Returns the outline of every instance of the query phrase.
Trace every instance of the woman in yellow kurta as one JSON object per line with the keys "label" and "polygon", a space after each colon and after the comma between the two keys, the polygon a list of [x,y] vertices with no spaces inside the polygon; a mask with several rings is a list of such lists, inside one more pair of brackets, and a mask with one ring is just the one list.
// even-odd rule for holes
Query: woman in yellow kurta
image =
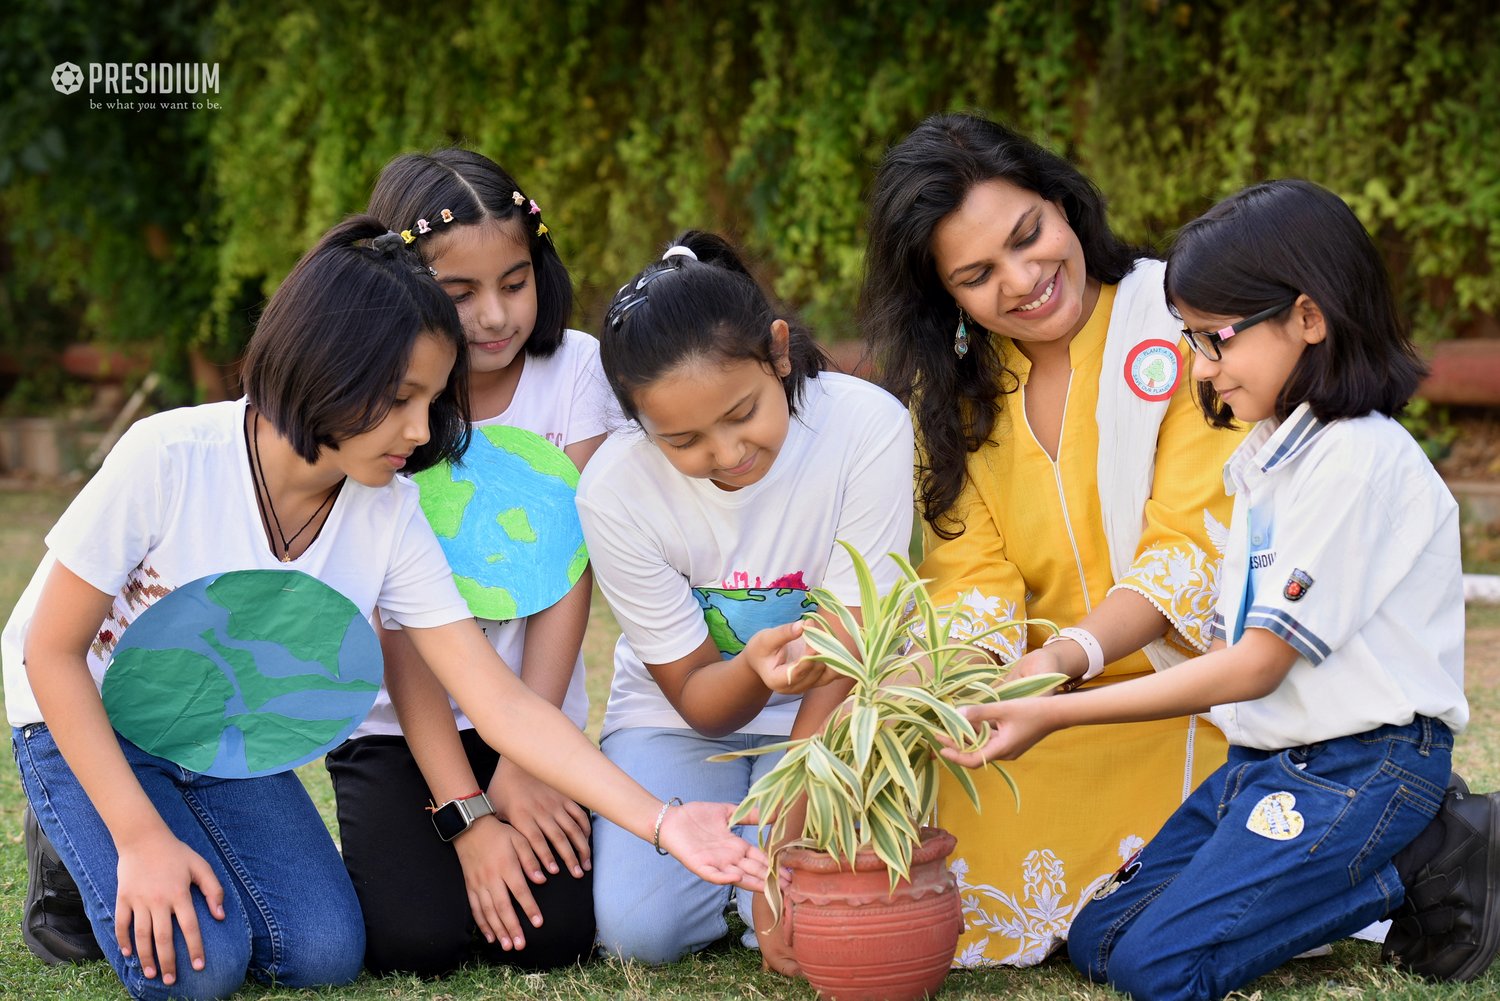
{"label": "woman in yellow kurta", "polygon": [[[927,526],[922,573],[940,602],[957,602],[951,632],[969,636],[1014,618],[1046,619],[1068,629],[1060,639],[1041,626],[1001,630],[981,642],[1017,674],[1058,671],[1089,684],[1108,684],[1160,669],[1205,649],[1229,507],[1220,470],[1241,434],[1209,428],[1192,399],[1179,326],[1166,310],[1159,262],[1144,259],[1110,232],[1099,192],[1068,163],[1002,126],[969,115],[931,117],[886,154],[872,192],[863,319],[888,389],[911,403],[922,453],[917,498]],[[956,959],[959,965],[1037,964],[1059,944],[1086,894],[1130,859],[1197,784],[1225,760],[1226,741],[1206,720],[1089,727],[1055,734],[1007,769],[1020,790],[1019,810],[999,776],[975,773],[985,811],[978,815],[951,783],[940,792],[937,821],[959,838],[951,864],[961,887],[965,927]]]}

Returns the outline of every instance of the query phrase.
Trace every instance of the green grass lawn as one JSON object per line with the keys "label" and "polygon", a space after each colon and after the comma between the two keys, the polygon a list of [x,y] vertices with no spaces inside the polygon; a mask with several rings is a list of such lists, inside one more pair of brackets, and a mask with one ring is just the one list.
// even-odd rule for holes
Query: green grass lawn
{"label": "green grass lawn", "polygon": [[[247,986],[236,997],[261,999],[321,998],[357,1001],[532,999],[629,1001],[651,998],[812,999],[815,993],[805,984],[760,972],[758,954],[726,941],[696,957],[657,970],[602,960],[581,968],[549,974],[518,974],[495,968],[469,969],[439,981],[364,977],[348,988],[324,991],[290,991]],[[49,969],[34,960],[22,942],[18,927],[27,882],[21,835],[22,796],[14,767],[0,767],[0,998],[104,999],[125,996],[105,963]],[[1399,974],[1378,963],[1378,946],[1347,941],[1336,944],[1331,957],[1290,963],[1232,996],[1247,1001],[1311,1001],[1315,999],[1397,999],[1401,1001],[1452,1001],[1500,997],[1500,964],[1475,984],[1433,985]],[[1500,609],[1477,609],[1469,613],[1468,684],[1474,722],[1458,742],[1456,766],[1477,790],[1500,788]],[[43,553],[42,537],[67,499],[62,492],[30,491],[0,494],[0,610],[5,616]],[[1003,997],[1017,1001],[1119,999],[1114,992],[1085,983],[1066,962],[1055,959],[1037,969],[955,973],[948,978],[941,996],[954,1001]],[[604,704],[616,626],[598,597],[585,649],[594,706],[592,732],[595,736]],[[321,764],[299,772],[332,826],[332,794]]]}

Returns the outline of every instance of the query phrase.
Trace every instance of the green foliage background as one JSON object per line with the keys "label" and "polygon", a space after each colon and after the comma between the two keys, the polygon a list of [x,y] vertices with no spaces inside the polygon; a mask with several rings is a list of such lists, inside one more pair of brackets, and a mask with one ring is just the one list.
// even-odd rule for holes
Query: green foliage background
{"label": "green foliage background", "polygon": [[[400,151],[462,141],[509,167],[544,207],[555,240],[580,283],[587,327],[606,293],[646,262],[677,228],[711,226],[735,236],[827,337],[854,336],[852,309],[861,273],[863,196],[882,151],[929,112],[972,108],[1007,120],[1076,159],[1110,197],[1116,227],[1129,238],[1157,243],[1220,196],[1265,176],[1306,175],[1346,197],[1382,245],[1419,339],[1450,336],[1500,308],[1500,21],[1488,0],[1328,0],[1246,4],[1108,0],[972,3],[923,0],[811,3],[583,0],[485,5],[256,2],[55,0],[12,7],[0,17],[0,76],[9,95],[0,111],[0,320],[11,345],[89,334],[152,345],[167,364],[192,345],[225,359],[242,347],[255,308],[322,229],[361,206],[381,165]],[[61,61],[216,61],[221,67],[218,111],[90,111],[88,90],[61,96],[48,81]]]}

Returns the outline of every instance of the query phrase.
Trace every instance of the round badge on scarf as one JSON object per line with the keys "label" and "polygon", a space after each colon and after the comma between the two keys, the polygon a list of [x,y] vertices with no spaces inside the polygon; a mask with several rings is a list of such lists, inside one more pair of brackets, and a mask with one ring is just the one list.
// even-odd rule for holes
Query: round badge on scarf
{"label": "round badge on scarf", "polygon": [[342,742],[368,714],[379,689],[383,667],[381,649],[373,629],[354,602],[326,584],[298,570],[252,570],[210,575],[176,588],[141,613],[122,634],[102,682],[101,697],[113,728],[139,748],[195,772],[230,778],[271,775],[314,760]]}
{"label": "round badge on scarf", "polygon": [[1124,366],[1124,377],[1127,384],[1137,397],[1147,402],[1159,402],[1168,400],[1177,388],[1182,375],[1182,363],[1175,344],[1161,339],[1148,339],[1137,344],[1127,355]]}
{"label": "round badge on scarf", "polygon": [[453,571],[455,584],[474,615],[484,619],[507,620],[531,615],[554,604],[569,592],[587,567],[587,550],[574,501],[580,472],[563,450],[534,432],[510,426],[492,425],[476,429],[461,464],[442,463],[411,477],[420,487],[420,502]]}

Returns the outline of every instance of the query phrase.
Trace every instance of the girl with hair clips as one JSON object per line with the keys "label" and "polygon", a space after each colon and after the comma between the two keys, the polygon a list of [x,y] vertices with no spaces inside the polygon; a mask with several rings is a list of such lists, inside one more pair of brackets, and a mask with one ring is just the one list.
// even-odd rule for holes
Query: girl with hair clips
{"label": "girl with hair clips", "polygon": [[[427,977],[447,973],[473,958],[537,971],[572,965],[591,956],[594,943],[589,814],[485,743],[464,713],[451,703],[436,735],[406,735],[384,690],[366,722],[325,758],[336,795],[343,857],[361,901],[367,935],[366,966],[374,972],[411,971]],[[404,233],[457,307],[468,346],[470,402],[474,429],[495,425],[527,429],[562,447],[580,471],[603,439],[611,399],[592,336],[568,327],[573,288],[535,201],[497,164],[477,152],[450,148],[400,155],[385,167],[373,188],[368,211]],[[562,710],[582,730],[589,716],[581,646],[590,606],[592,578],[588,570],[559,602],[526,617],[478,621],[490,644],[532,690]],[[494,811],[445,842],[423,808],[448,782],[469,792],[481,791]],[[387,663],[414,659],[412,645],[398,628],[380,635]],[[486,919],[486,897],[501,917],[498,927]]]}
{"label": "girl with hair clips", "polygon": [[1408,969],[1441,979],[1468,980],[1481,975],[1500,948],[1500,794],[1475,796],[1449,771],[1453,740],[1469,719],[1463,679],[1464,614],[1457,505],[1419,446],[1396,420],[1425,370],[1398,320],[1379,252],[1352,211],[1335,194],[1303,180],[1257,184],[1220,203],[1179,233],[1166,270],[1166,295],[1196,353],[1198,393],[1211,424],[1254,424],[1223,470],[1235,503],[1209,652],[1168,672],[1066,697],[986,705],[967,712],[995,728],[986,746],[972,753],[942,752],[967,765],[1019,755],[1074,726],[1152,720],[1209,711],[1231,740],[1228,762],[1199,787],[1146,846],[1094,893],[1072,926],[1068,954],[1083,973],[1141,1001],[1208,1001],[1236,991],[1289,958],[1388,916],[1395,918],[1386,953]]}
{"label": "girl with hair clips", "polygon": [[485,740],[547,783],[677,856],[704,878],[760,888],[766,860],[728,829],[729,804],[674,806],[649,794],[603,758],[570,721],[520,683],[475,626],[411,485],[394,474],[461,455],[468,437],[465,334],[451,301],[397,235],[367,215],[336,225],[295,267],[266,306],[245,358],[245,399],[160,413],[134,424],[47,536],[48,554],[14,610],[3,636],[5,694],[22,785],[37,819],[78,883],[98,942],[132,997],[220,998],[237,991],[247,976],[293,988],[348,983],[358,974],[365,947],[359,904],[328,830],[292,771],[224,779],[147,752],[119,735],[101,697],[122,635],[146,606],[205,576],[240,570],[300,571],[342,593],[365,618],[376,609],[405,627],[417,651],[468,713]]}
{"label": "girl with hair clips", "polygon": [[[606,756],[648,788],[737,800],[774,764],[775,754],[711,763],[709,757],[813,733],[848,692],[850,683],[799,657],[801,618],[815,607],[807,592],[818,585],[855,604],[859,594],[851,560],[836,539],[850,543],[870,559],[882,589],[893,585],[899,570],[886,555],[910,544],[912,433],[907,412],[888,393],[860,380],[823,371],[824,359],[807,332],[771,303],[725,240],[691,231],[617,292],[601,329],[601,357],[610,384],[631,426],[610,436],[583,475],[577,500],[596,574],[622,630],[601,746]],[[668,963],[725,935],[729,893],[646,848],[640,851],[621,828],[601,818],[595,825],[595,909],[602,946],[616,955],[649,963]],[[736,902],[752,931],[769,926],[743,893]]]}
{"label": "girl with hair clips", "polygon": [[[869,243],[860,315],[885,387],[914,408],[919,450],[917,501],[926,526],[922,573],[940,603],[959,602],[951,628],[964,637],[1018,617],[1045,618],[1066,627],[1058,638],[1039,628],[1004,630],[981,642],[1019,675],[1056,671],[1095,687],[1162,670],[1205,648],[1229,507],[1217,474],[1241,433],[1206,427],[1182,381],[1187,348],[1162,296],[1162,267],[1110,231],[1101,194],[1073,165],[1002,125],[965,114],[927,119],[885,155],[869,198]],[[1019,813],[998,777],[976,775],[991,810],[981,818],[947,777],[939,795],[938,820],[960,840],[954,863],[965,900],[960,965],[1037,964],[1061,943],[1087,889],[1115,870],[1225,757],[1223,735],[1195,718],[1071,733],[1015,767]]]}

